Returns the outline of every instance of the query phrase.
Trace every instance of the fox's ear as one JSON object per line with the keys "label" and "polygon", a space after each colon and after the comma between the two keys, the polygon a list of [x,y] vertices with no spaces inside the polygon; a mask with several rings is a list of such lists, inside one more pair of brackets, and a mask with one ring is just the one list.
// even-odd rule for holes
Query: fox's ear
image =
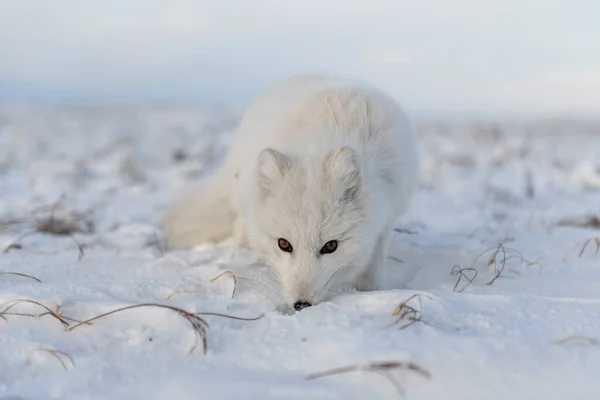
{"label": "fox's ear", "polygon": [[343,191],[342,200],[346,202],[349,202],[355,199],[358,195],[360,191],[362,183],[361,172],[361,167],[356,153],[354,149],[348,146],[343,146],[332,155],[329,164],[329,168],[330,176],[334,185],[340,185]]}
{"label": "fox's ear", "polygon": [[259,181],[262,188],[269,191],[273,183],[280,181],[283,178],[291,163],[291,161],[289,157],[281,152],[270,148],[266,148],[261,151],[258,157],[257,165],[258,171]]}

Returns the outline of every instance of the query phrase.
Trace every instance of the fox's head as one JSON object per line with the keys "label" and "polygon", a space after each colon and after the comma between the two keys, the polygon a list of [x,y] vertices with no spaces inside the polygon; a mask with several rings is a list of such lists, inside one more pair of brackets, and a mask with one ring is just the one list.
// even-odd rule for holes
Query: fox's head
{"label": "fox's head", "polygon": [[351,147],[345,146],[325,156],[312,156],[297,158],[273,149],[264,149],[258,157],[255,173],[256,181],[254,199],[246,225],[249,243],[259,255],[269,263],[279,275],[287,303],[297,310],[321,302],[332,285],[360,265],[364,264],[369,255],[364,246],[370,236],[364,173],[355,151]]}

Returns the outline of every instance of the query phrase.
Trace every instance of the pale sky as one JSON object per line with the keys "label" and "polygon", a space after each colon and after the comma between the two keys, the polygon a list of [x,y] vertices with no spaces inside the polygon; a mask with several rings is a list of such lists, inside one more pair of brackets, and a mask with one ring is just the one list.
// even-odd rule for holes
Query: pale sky
{"label": "pale sky", "polygon": [[195,101],[242,106],[281,77],[300,72],[325,71],[363,78],[384,88],[410,110],[453,112],[503,112],[600,115],[600,0],[364,0],[161,0],[0,0],[0,100],[162,100]]}

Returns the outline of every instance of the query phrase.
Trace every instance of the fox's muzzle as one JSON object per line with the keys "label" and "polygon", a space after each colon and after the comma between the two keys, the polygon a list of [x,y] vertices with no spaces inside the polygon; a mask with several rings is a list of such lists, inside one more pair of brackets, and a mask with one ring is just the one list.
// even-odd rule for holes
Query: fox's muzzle
{"label": "fox's muzzle", "polygon": [[312,306],[313,305],[309,302],[305,301],[298,301],[294,303],[294,308],[296,311],[300,311],[305,308]]}

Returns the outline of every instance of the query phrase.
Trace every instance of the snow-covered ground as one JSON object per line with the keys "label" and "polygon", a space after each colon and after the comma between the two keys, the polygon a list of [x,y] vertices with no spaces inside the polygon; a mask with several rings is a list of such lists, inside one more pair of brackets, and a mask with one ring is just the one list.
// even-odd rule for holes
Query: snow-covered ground
{"label": "snow-covered ground", "polygon": [[[187,185],[210,172],[223,155],[237,118],[221,110],[145,107],[42,107],[2,106],[0,114],[0,245],[10,251],[0,255],[0,271],[34,276],[0,274],[0,304],[23,298],[41,303],[6,303],[0,309],[0,399],[382,399],[404,397],[410,399],[600,399],[600,255],[593,240],[600,232],[600,123],[566,121],[483,123],[419,122],[423,160],[422,186],[409,213],[398,221],[390,252],[390,290],[366,293],[347,291],[327,302],[290,315],[278,311],[278,289],[268,272],[249,255],[225,244],[188,251],[165,252],[157,224],[168,203]],[[207,352],[203,354],[201,341],[190,355],[196,337],[188,319],[172,310],[155,307],[129,309],[68,331],[56,317],[84,320],[114,309],[144,303],[166,304],[191,312],[211,312],[246,318],[263,317],[252,322],[205,315]],[[429,377],[411,369],[379,368],[308,379],[313,374],[347,366],[363,366],[383,362],[411,363],[430,373]],[[58,228],[77,231],[72,236],[35,233],[20,239],[19,235]],[[395,317],[393,313],[401,303],[417,293]],[[62,314],[37,317],[47,311],[40,305]]]}

